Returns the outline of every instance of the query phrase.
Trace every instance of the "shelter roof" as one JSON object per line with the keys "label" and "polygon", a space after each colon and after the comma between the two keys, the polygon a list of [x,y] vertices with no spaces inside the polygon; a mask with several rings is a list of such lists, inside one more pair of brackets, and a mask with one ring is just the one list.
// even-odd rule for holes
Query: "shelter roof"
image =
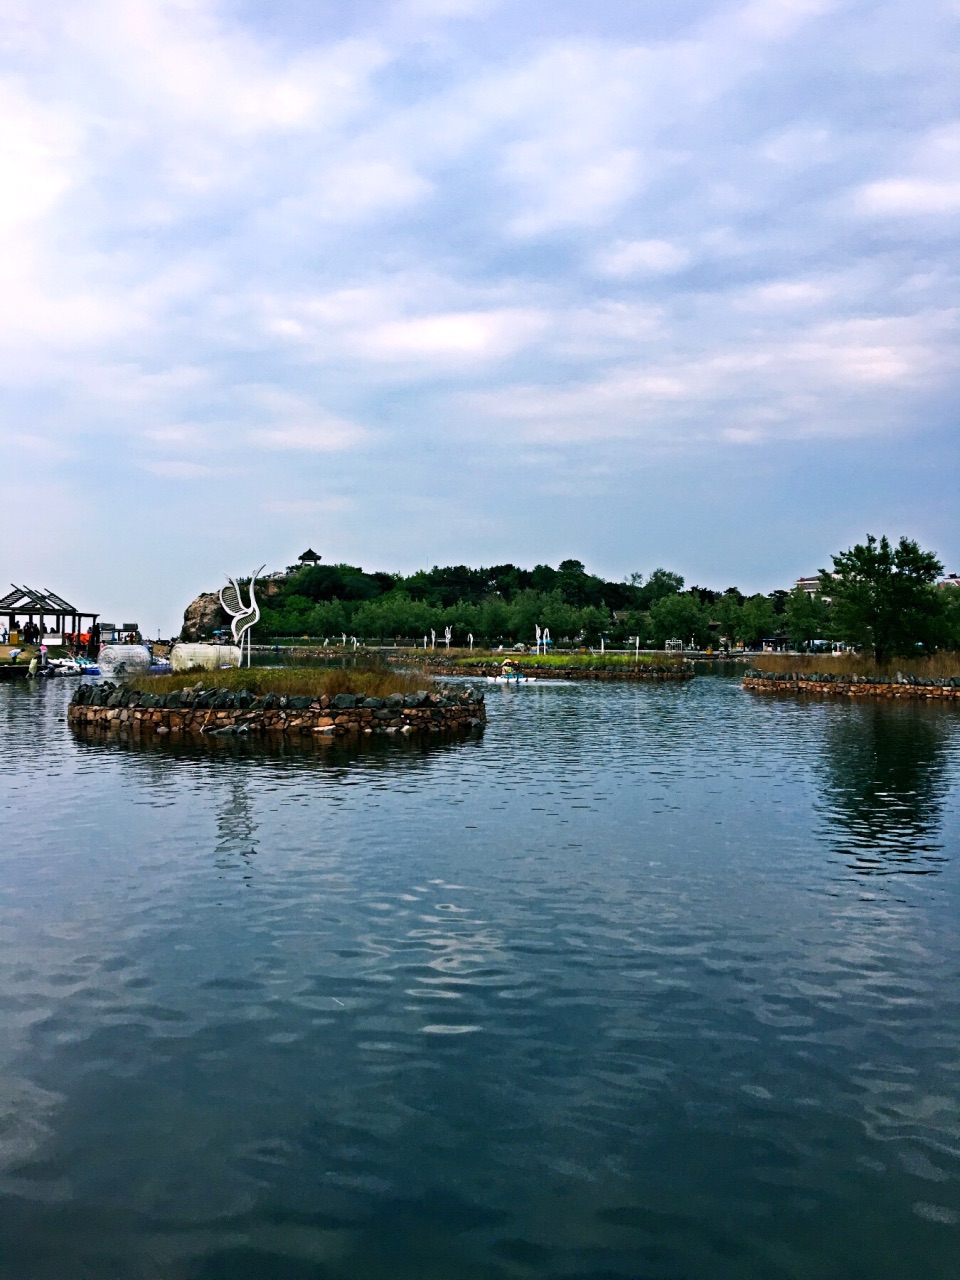
{"label": "shelter roof", "polygon": [[78,609],[58,595],[48,590],[43,591],[33,588],[11,584],[13,589],[0,600],[0,610],[20,612],[73,613],[81,613]]}
{"label": "shelter roof", "polygon": [[298,558],[301,562],[305,562],[309,561],[314,563],[319,561],[323,558],[309,547],[306,551],[301,554]]}

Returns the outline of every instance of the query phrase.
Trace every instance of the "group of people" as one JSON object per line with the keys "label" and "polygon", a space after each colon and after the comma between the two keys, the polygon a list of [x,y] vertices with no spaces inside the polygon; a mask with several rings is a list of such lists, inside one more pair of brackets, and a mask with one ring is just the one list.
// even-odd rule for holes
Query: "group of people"
{"label": "group of people", "polygon": [[[63,642],[72,656],[96,658],[101,644],[101,629],[97,622],[88,631],[63,634]],[[42,644],[45,637],[49,632],[42,620],[38,623],[31,618],[17,627],[19,643],[24,646],[33,646]],[[10,629],[4,625],[0,625],[0,644],[8,644],[10,640]]]}
{"label": "group of people", "polygon": [[94,659],[98,656],[101,640],[101,631],[99,623],[95,622],[88,632],[64,633],[64,643],[72,657],[86,657]]}
{"label": "group of people", "polygon": [[46,628],[42,621],[38,624],[31,619],[19,627],[21,642],[28,645],[34,645],[42,642],[42,638],[46,633]]}

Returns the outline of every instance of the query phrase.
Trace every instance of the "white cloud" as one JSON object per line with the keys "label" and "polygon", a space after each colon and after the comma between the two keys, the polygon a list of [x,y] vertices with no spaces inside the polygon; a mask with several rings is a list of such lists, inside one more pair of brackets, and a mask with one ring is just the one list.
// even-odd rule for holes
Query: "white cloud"
{"label": "white cloud", "polygon": [[159,477],[177,480],[194,480],[208,477],[214,473],[214,467],[188,460],[175,460],[160,460],[146,461],[141,464],[145,470]]}
{"label": "white cloud", "polygon": [[960,212],[960,180],[944,180],[902,177],[887,179],[867,184],[859,191],[858,206],[863,212],[874,215],[935,216],[951,215]]}
{"label": "white cloud", "polygon": [[740,32],[747,36],[764,40],[783,40],[795,34],[799,28],[811,20],[823,16],[837,7],[837,0],[750,0],[735,16],[734,21]]}
{"label": "white cloud", "polygon": [[464,401],[475,430],[482,434],[491,420],[511,423],[522,440],[543,445],[592,445],[606,440],[700,448],[720,435],[734,443],[860,434],[881,430],[889,418],[889,394],[938,385],[949,374],[960,317],[953,311],[893,319],[862,318],[814,324],[801,333],[726,340],[699,354],[674,355],[663,351],[644,366],[622,366],[597,379],[558,387],[527,384],[474,394]]}
{"label": "white cloud", "polygon": [[688,250],[662,239],[620,241],[598,255],[596,259],[596,267],[601,274],[617,277],[626,277],[645,274],[670,274],[683,269],[690,262],[691,256]]}
{"label": "white cloud", "polygon": [[0,233],[5,239],[8,252],[11,248],[8,237],[22,227],[29,226],[50,213],[78,178],[77,159],[81,132],[66,112],[55,106],[33,100],[10,76],[0,79],[0,118],[4,122],[0,134]]}
{"label": "white cloud", "polygon": [[738,309],[768,312],[793,311],[818,305],[834,296],[834,289],[825,282],[807,279],[794,280],[776,280],[747,291],[734,301]]}
{"label": "white cloud", "polygon": [[330,130],[370,103],[370,76],[384,64],[386,53],[373,42],[345,40],[324,48],[309,48],[292,57],[276,58],[268,43],[260,43],[242,29],[220,19],[215,4],[152,0],[132,4],[125,0],[92,0],[85,4],[64,6],[62,21],[73,42],[98,69],[108,86],[115,86],[147,118],[155,112],[168,122],[243,137],[307,128]]}
{"label": "white cloud", "polygon": [[331,415],[318,415],[306,420],[283,422],[273,426],[253,429],[245,433],[245,439],[252,445],[262,450],[316,453],[336,452],[356,448],[367,440],[369,433],[362,427]]}
{"label": "white cloud", "polygon": [[499,311],[447,313],[417,317],[376,326],[365,334],[358,334],[355,339],[356,350],[368,357],[387,360],[450,358],[485,359],[501,357],[517,351],[538,336],[545,327],[546,319],[540,312],[518,309],[504,309]]}

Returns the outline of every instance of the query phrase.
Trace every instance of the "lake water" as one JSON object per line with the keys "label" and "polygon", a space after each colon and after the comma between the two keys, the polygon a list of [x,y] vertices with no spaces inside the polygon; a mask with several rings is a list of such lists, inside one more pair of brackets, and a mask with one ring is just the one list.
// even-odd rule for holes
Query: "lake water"
{"label": "lake water", "polygon": [[937,1280],[960,1270],[960,711],[930,706],[781,701],[744,694],[734,680],[706,676],[686,686],[536,685],[488,693],[489,727],[481,738],[420,748],[397,742],[364,751],[271,751],[235,741],[204,747],[102,745],[74,740],[64,722],[68,682],[0,687],[0,1276],[5,1280],[708,1280]]}

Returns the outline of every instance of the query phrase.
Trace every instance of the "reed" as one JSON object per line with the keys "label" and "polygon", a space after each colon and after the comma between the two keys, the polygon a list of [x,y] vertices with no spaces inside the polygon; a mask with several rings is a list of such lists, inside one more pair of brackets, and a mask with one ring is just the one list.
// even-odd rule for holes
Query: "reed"
{"label": "reed", "polygon": [[[150,692],[166,693],[200,684],[206,689],[215,688],[238,692],[243,689],[257,696],[270,693],[316,697],[324,695],[350,694],[382,698],[396,693],[403,694],[416,692],[424,687],[425,674],[410,675],[382,668],[274,668],[252,667],[223,669],[214,671],[193,671],[148,677]],[[138,683],[145,688],[142,678]]]}
{"label": "reed", "polygon": [[468,665],[479,661],[501,663],[508,658],[519,666],[561,669],[633,669],[637,667],[666,667],[680,669],[685,665],[684,660],[671,654],[641,653],[638,658],[634,653],[600,654],[564,653],[552,653],[545,655],[500,651],[455,659],[457,665]]}
{"label": "reed", "polygon": [[945,652],[919,658],[894,658],[879,666],[870,656],[859,654],[805,655],[757,653],[753,665],[761,671],[775,673],[779,672],[816,673],[881,677],[886,676],[895,677],[897,673],[931,679],[960,676],[960,652]]}

